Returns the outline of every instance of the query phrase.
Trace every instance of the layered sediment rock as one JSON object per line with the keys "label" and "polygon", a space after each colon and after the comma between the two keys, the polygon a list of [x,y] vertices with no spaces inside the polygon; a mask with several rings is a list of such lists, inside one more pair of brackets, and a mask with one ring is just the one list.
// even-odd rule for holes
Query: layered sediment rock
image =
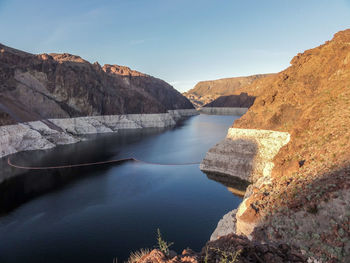
{"label": "layered sediment rock", "polygon": [[277,154],[281,147],[288,143],[290,139],[290,135],[284,132],[280,132],[263,130],[244,129],[230,128],[225,139],[210,149],[203,160],[200,165],[200,169],[205,172],[226,174],[251,182],[256,182],[260,179],[264,178],[265,182],[270,175],[274,165],[272,161],[275,155]]}
{"label": "layered sediment rock", "polygon": [[61,144],[68,144],[75,143],[82,140],[82,135],[103,133],[118,132],[118,130],[148,128],[163,128],[173,126],[183,117],[192,116],[198,114],[196,110],[173,110],[167,113],[153,114],[142,114],[114,115],[96,116],[60,119],[49,119],[48,122],[59,128],[57,129],[50,128],[45,122],[37,121],[22,123],[14,125],[0,126],[0,158],[10,154],[22,151],[44,149],[48,149]]}

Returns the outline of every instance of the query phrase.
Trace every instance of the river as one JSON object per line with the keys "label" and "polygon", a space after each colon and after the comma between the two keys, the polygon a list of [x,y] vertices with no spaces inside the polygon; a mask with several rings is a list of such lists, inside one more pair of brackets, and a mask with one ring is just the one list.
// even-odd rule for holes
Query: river
{"label": "river", "polygon": [[[57,171],[35,171],[26,173],[2,186],[1,201],[2,216],[0,218],[0,263],[23,262],[29,263],[88,262],[111,263],[116,256],[121,263],[126,259],[131,251],[141,248],[153,248],[156,244],[156,233],[158,227],[166,241],[174,242],[172,249],[178,252],[187,247],[199,251],[209,238],[222,216],[239,205],[241,198],[234,195],[223,185],[206,177],[200,170],[198,164],[182,166],[163,166],[134,162],[127,162],[122,164],[69,169]],[[128,157],[132,157],[149,162],[166,163],[177,163],[200,162],[210,148],[226,136],[227,130],[238,116],[226,116],[199,115],[187,119],[174,128],[165,130],[151,129],[96,136],[93,139],[72,145],[67,145],[44,151],[35,151],[16,154],[12,158],[13,162],[29,165],[55,165],[107,160]]]}

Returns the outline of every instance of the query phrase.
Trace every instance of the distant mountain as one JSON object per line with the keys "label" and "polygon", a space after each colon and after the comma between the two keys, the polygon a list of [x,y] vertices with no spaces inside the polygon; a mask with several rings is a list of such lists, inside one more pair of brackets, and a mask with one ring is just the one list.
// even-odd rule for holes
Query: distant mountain
{"label": "distant mountain", "polygon": [[235,95],[223,96],[219,97],[213,101],[203,106],[204,107],[233,107],[244,108],[248,108],[252,106],[255,100],[255,96],[250,96],[246,93],[242,93],[239,95]]}
{"label": "distant mountain", "polygon": [[211,102],[212,101],[221,96],[238,95],[242,92],[249,92],[249,86],[255,81],[275,74],[260,74],[244,77],[237,77],[220,79],[216,80],[202,81],[196,84],[194,88],[182,94],[185,96],[197,107],[200,107]]}
{"label": "distant mountain", "polygon": [[11,48],[0,44],[0,125],[9,124],[24,121],[30,121],[49,118],[64,118],[97,115],[107,115],[141,113],[162,113],[172,109],[189,109],[194,108],[189,100],[164,81],[133,70],[127,67],[115,65],[106,65],[102,67],[96,62],[92,64],[78,56],[69,54],[43,54],[35,55]]}

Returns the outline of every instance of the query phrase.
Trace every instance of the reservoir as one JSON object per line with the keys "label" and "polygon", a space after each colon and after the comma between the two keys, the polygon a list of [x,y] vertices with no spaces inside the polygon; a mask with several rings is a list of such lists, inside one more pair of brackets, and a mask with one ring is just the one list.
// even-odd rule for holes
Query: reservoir
{"label": "reservoir", "polygon": [[[1,186],[0,249],[0,263],[23,262],[48,262],[53,263],[66,262],[101,262],[112,263],[114,258],[118,258],[118,262],[122,262],[128,258],[130,252],[142,248],[154,248],[156,244],[156,234],[159,227],[164,239],[175,244],[170,248],[179,253],[188,246],[198,252],[209,239],[217,224],[224,214],[238,207],[241,198],[232,194],[226,186],[207,177],[199,168],[199,164],[179,165],[161,165],[130,161],[124,163],[43,171],[27,171]],[[227,130],[237,117],[231,116],[199,115],[187,119],[170,129],[151,129],[127,131],[116,134],[98,135],[86,141],[71,145],[60,146],[50,150],[25,152],[10,157],[13,162],[22,165],[48,166],[94,162],[133,157],[146,162],[164,164],[200,163],[207,151],[226,136]],[[11,168],[9,172],[16,172],[16,168]],[[8,164],[1,163],[2,167]]]}

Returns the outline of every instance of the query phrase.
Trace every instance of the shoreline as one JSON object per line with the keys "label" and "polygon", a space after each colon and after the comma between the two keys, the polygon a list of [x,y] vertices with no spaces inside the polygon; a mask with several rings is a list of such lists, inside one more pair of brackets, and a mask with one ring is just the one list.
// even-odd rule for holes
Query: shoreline
{"label": "shoreline", "polygon": [[[175,126],[178,121],[184,118],[194,116],[199,114],[197,110],[193,109],[181,109],[177,110],[169,110],[168,113],[150,114],[104,115],[106,116],[92,116],[61,119],[50,119],[42,121],[38,121],[26,122],[12,125],[0,126],[0,159],[14,153],[25,151],[50,149],[58,145],[73,144],[87,139],[82,136],[87,135],[106,133],[115,133],[121,130],[129,130],[147,128],[163,128]],[[46,123],[54,124],[55,127]]]}

